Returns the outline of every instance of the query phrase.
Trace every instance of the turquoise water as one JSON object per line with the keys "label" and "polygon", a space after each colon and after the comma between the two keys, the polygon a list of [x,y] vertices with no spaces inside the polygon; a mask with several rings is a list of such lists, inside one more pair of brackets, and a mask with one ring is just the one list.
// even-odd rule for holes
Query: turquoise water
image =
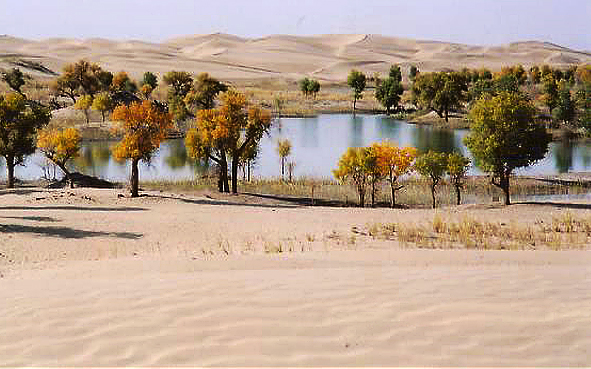
{"label": "turquoise water", "polygon": [[[253,169],[253,175],[260,177],[278,177],[281,172],[280,161],[276,149],[278,138],[288,138],[292,144],[292,152],[288,160],[295,162],[294,176],[331,177],[340,156],[351,146],[367,146],[375,142],[388,140],[401,146],[413,146],[422,151],[430,149],[448,152],[457,151],[469,156],[467,149],[462,142],[468,130],[443,130],[435,129],[430,126],[419,126],[377,115],[322,115],[311,118],[282,118],[262,140],[260,154]],[[164,142],[150,164],[142,163],[140,170],[140,180],[165,179],[181,179],[192,178],[196,172],[204,170],[202,166],[194,163],[187,155],[182,138]],[[591,145],[587,143],[556,142],[551,144],[550,149],[546,157],[535,165],[519,171],[518,174],[530,174],[547,175],[568,172],[587,171],[591,169]],[[83,145],[82,155],[73,163],[77,170],[90,175],[112,180],[123,181],[129,177],[130,170],[128,164],[115,161],[109,152],[113,142],[90,142]],[[17,168],[16,173],[17,177],[25,179],[39,178],[43,175],[44,159],[37,154],[28,158],[26,166]],[[470,169],[470,174],[479,174],[478,168]],[[7,176],[3,167],[1,177]]]}

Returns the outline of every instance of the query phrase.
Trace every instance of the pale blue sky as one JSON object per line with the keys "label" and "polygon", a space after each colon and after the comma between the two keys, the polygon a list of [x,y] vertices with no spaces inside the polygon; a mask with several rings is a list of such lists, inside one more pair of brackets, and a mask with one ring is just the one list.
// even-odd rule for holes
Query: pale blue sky
{"label": "pale blue sky", "polygon": [[475,44],[490,45],[529,40],[549,41],[577,49],[591,50],[591,0],[360,0],[356,1],[342,0],[221,0],[201,1],[161,0],[157,1],[121,0],[0,0],[0,33],[26,38],[69,37],[81,38],[100,37],[115,39],[135,39],[158,41],[181,35],[221,32],[250,37],[256,37],[274,34],[290,34],[303,35],[333,33],[374,33],[392,36]]}

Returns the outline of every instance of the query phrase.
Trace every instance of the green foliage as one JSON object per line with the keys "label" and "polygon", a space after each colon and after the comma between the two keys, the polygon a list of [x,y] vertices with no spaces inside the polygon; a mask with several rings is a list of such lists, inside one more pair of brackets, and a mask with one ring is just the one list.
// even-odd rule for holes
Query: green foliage
{"label": "green foliage", "polygon": [[541,73],[540,68],[536,65],[535,65],[530,68],[529,75],[530,82],[535,85],[535,84],[539,84],[541,80]]}
{"label": "green foliage", "polygon": [[19,94],[23,94],[21,89],[23,85],[24,87],[25,81],[24,74],[18,68],[14,68],[7,72],[2,73],[2,80],[8,84],[10,88],[19,93]]}
{"label": "green foliage", "polygon": [[558,94],[559,89],[558,84],[555,78],[552,74],[544,76],[544,96],[543,101],[548,108],[551,115],[553,111],[558,104],[559,96],[559,92]]}
{"label": "green foliage", "polygon": [[362,72],[355,70],[351,70],[348,76],[347,81],[348,86],[353,90],[353,95],[354,99],[353,110],[356,111],[356,103],[358,99],[362,98],[362,94],[366,87],[366,76]]}
{"label": "green foliage", "polygon": [[10,188],[14,186],[14,167],[19,164],[23,163],[26,156],[34,153],[36,148],[35,139],[35,135],[38,129],[48,124],[51,116],[50,112],[46,109],[42,108],[37,104],[30,104],[23,96],[12,93],[0,95],[0,155],[5,158],[8,173],[7,180],[7,186]]}
{"label": "green foliage", "polygon": [[452,183],[456,190],[457,201],[457,205],[460,205],[461,201],[461,190],[464,186],[464,181],[466,177],[468,170],[470,166],[470,159],[463,156],[462,154],[454,152],[448,155],[447,160],[447,166],[446,171],[449,176]]}
{"label": "green foliage", "polygon": [[414,83],[418,74],[419,74],[419,69],[415,65],[411,65],[409,73],[409,79]]}
{"label": "green foliage", "polygon": [[171,71],[166,73],[163,77],[163,81],[169,86],[169,95],[179,96],[183,99],[191,89],[193,84],[193,79],[190,73],[181,71]]}
{"label": "green foliage", "polygon": [[436,112],[441,118],[445,118],[447,123],[449,111],[460,108],[463,102],[467,100],[466,92],[468,91],[468,86],[465,74],[457,72],[435,72],[433,73],[425,73],[418,76],[413,86],[413,90],[418,102],[422,107]]}
{"label": "green foliage", "polygon": [[158,79],[156,75],[153,73],[148,71],[143,74],[143,78],[140,84],[140,86],[142,86],[146,85],[150,86],[152,90],[157,88],[158,84]]}
{"label": "green foliage", "polygon": [[570,89],[566,83],[561,83],[560,90],[558,94],[557,106],[555,112],[555,117],[560,121],[564,122],[564,124],[572,124],[575,120],[576,114],[576,110],[575,103],[572,99]]}
{"label": "green foliage", "polygon": [[401,99],[401,96],[404,91],[401,81],[402,77],[399,66],[392,66],[390,69],[389,77],[379,83],[375,91],[375,97],[386,109],[389,115],[392,107],[397,107]]}
{"label": "green foliage", "polygon": [[137,84],[132,80],[126,72],[122,71],[119,72],[113,77],[111,85],[111,90],[114,92],[121,92],[125,91],[133,94],[137,92],[138,90]]}
{"label": "green foliage", "polygon": [[426,154],[422,154],[416,159],[415,166],[415,170],[421,175],[430,179],[431,181],[432,207],[436,208],[436,200],[435,195],[437,186],[445,174],[447,169],[447,154],[443,153],[440,153],[429,150]]}
{"label": "green foliage", "polygon": [[520,95],[513,93],[501,93],[497,96],[481,98],[470,111],[471,126],[470,133],[465,139],[465,143],[475,159],[477,164],[482,170],[491,174],[493,183],[502,189],[505,194],[505,203],[510,205],[509,184],[509,177],[516,168],[526,167],[543,158],[547,152],[551,138],[543,126],[535,122],[536,111],[532,103]]}
{"label": "green foliage", "polygon": [[227,91],[228,87],[223,83],[212,77],[206,73],[200,73],[198,76],[192,89],[187,94],[184,100],[186,105],[195,107],[198,109],[211,109],[215,107],[215,100],[218,94]]}
{"label": "green foliage", "polygon": [[298,83],[300,90],[306,98],[311,96],[316,97],[317,94],[320,90],[320,83],[316,80],[305,77],[305,78],[301,79]]}

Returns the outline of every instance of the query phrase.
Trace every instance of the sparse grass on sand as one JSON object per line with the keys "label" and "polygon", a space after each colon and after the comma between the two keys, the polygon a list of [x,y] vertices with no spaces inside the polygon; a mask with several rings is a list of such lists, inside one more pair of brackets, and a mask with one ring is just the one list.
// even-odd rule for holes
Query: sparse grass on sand
{"label": "sparse grass on sand", "polygon": [[[591,235],[591,217],[576,215],[568,211],[561,214],[553,216],[550,222],[545,222],[540,219],[527,220],[520,223],[506,223],[501,220],[497,221],[488,221],[476,220],[465,213],[458,219],[450,214],[435,213],[430,224],[386,223],[375,223],[367,226],[366,234],[376,239],[397,240],[403,246],[415,246],[421,248],[451,249],[457,248],[493,250],[525,250],[548,249],[552,250],[573,249],[588,249]],[[356,229],[352,233],[364,233]]]}

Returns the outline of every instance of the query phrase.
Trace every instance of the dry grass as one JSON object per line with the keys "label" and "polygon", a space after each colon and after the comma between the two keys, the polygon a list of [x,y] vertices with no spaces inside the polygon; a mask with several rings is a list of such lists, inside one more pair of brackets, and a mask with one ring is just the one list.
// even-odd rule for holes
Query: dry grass
{"label": "dry grass", "polygon": [[478,221],[465,215],[459,220],[446,219],[439,213],[435,214],[430,225],[401,223],[385,224],[380,223],[369,225],[367,234],[373,237],[388,240],[396,240],[402,245],[414,245],[418,247],[441,248],[454,248],[508,250],[520,249],[524,250],[547,249],[553,250],[572,249],[588,249],[591,235],[591,217],[575,217],[570,211],[561,215],[553,217],[551,223],[547,224],[540,220],[518,225],[499,222]]}

